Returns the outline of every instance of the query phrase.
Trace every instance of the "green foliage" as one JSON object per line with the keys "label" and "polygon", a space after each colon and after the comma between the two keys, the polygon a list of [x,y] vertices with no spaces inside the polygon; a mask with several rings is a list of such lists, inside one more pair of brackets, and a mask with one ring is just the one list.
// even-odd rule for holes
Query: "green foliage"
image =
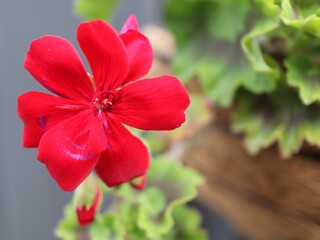
{"label": "green foliage", "polygon": [[258,22],[252,30],[243,37],[241,42],[243,50],[253,67],[254,71],[261,73],[265,73],[266,75],[270,77],[270,80],[275,79],[279,77],[279,70],[276,65],[272,67],[271,63],[268,63],[263,53],[260,45],[262,40],[258,39],[278,27],[279,23],[275,19],[271,18],[269,19],[265,19]]}
{"label": "green foliage", "polygon": [[[208,19],[207,30],[211,37],[221,40],[224,40],[230,42],[234,42],[237,38],[245,29],[246,20],[249,9],[249,5],[247,0],[236,0],[232,1],[226,1],[216,4],[210,8],[208,8]],[[232,17],[230,17],[230,13],[232,13]]]}
{"label": "green foliage", "polygon": [[288,79],[288,84],[298,89],[300,97],[304,104],[308,105],[316,102],[320,102],[320,93],[319,95],[320,89],[320,60],[318,55],[316,51],[319,50],[320,44],[318,48],[312,49],[316,52],[311,52],[312,48],[310,51],[297,53],[293,54],[287,59],[286,64],[288,71],[287,75]]}
{"label": "green foliage", "polygon": [[[295,9],[293,4],[288,0],[282,0],[282,3],[281,8],[282,6],[281,18],[284,23],[285,24],[292,27],[303,30],[317,37],[320,37],[320,28],[319,5],[318,7],[314,6],[313,12],[310,14],[310,9],[311,8],[304,9],[304,8]],[[309,13],[310,15],[304,16],[304,12],[305,12]],[[299,6],[300,5],[296,5],[296,8]]]}
{"label": "green foliage", "polygon": [[207,15],[206,10],[211,3],[208,1],[200,1],[186,0],[182,2],[184,3],[182,8],[181,1],[168,1],[166,8],[166,13],[165,11],[167,21],[172,28],[176,38],[179,43],[179,47],[184,47],[195,40],[198,36],[198,32],[203,32],[205,28],[204,24],[206,21]]}
{"label": "green foliage", "polygon": [[238,108],[236,110],[234,115],[233,130],[240,133],[245,131],[245,144],[250,153],[255,154],[261,149],[269,146],[275,142],[278,142],[282,156],[285,158],[298,151],[304,140],[311,144],[320,145],[320,128],[317,126],[320,121],[320,106],[315,104],[306,107],[299,99],[294,91],[282,88],[269,95],[259,96],[255,96],[244,94]]}
{"label": "green foliage", "polygon": [[[320,2],[316,0],[253,0],[244,2],[239,0],[219,1],[200,1],[184,0],[180,1],[168,0],[167,11],[167,22],[177,41],[177,55],[174,61],[174,69],[184,82],[197,78],[201,83],[205,93],[218,105],[224,108],[235,107],[235,114],[232,125],[236,131],[245,135],[245,143],[251,153],[257,153],[260,149],[278,142],[283,156],[287,157],[298,151],[303,141],[319,145],[319,140],[316,136],[318,120],[318,115],[311,111],[318,111],[320,100]],[[192,12],[195,7],[202,12]],[[264,115],[271,111],[267,118]],[[187,29],[192,26],[192,31]],[[182,32],[180,27],[185,28]]]}
{"label": "green foliage", "polygon": [[203,240],[208,239],[207,233],[198,227],[199,226],[201,222],[201,218],[199,213],[193,209],[184,205],[175,208],[173,212],[173,218],[176,226],[163,237],[163,240],[175,240],[179,239],[188,240]]}
{"label": "green foliage", "polygon": [[64,219],[59,222],[57,227],[56,228],[54,233],[58,238],[66,240],[78,240],[78,234],[82,234],[79,232],[81,232],[76,213],[75,208],[76,208],[74,203],[70,201],[64,208]]}
{"label": "green foliage", "polygon": [[207,239],[206,233],[199,228],[200,220],[199,214],[185,205],[189,201],[197,195],[196,188],[203,181],[201,177],[192,170],[183,166],[176,161],[160,158],[152,161],[147,177],[148,183],[144,191],[136,191],[128,184],[124,184],[116,188],[109,189],[105,188],[103,192],[107,198],[112,196],[113,201],[112,205],[108,204],[106,212],[97,215],[95,221],[86,228],[81,227],[78,225],[75,208],[73,203],[69,203],[66,207],[64,213],[64,219],[60,221],[55,232],[57,236],[63,239],[67,239],[73,240],[80,234],[87,234],[91,240],[117,239],[144,240],[174,239],[178,236],[184,236],[188,239],[200,240]]}
{"label": "green foliage", "polygon": [[[177,75],[181,78],[183,82],[187,82],[191,79],[198,78],[202,84],[205,92],[210,97],[219,105],[223,107],[229,107],[233,102],[238,89],[242,87],[246,88],[256,93],[261,93],[273,91],[276,84],[276,80],[279,76],[279,70],[265,61],[257,44],[256,37],[274,29],[278,24],[277,20],[266,22],[258,23],[256,28],[244,38],[242,46],[249,60],[256,65],[256,69],[252,69],[241,51],[241,45],[236,42],[244,35],[248,24],[247,22],[252,10],[248,1],[237,0],[223,1],[195,1],[187,0],[179,1],[169,0],[166,9],[166,18],[168,25],[174,34],[178,44],[178,53],[174,60],[173,66]],[[269,14],[273,14],[280,9],[269,1],[256,1],[254,3]]]}
{"label": "green foliage", "polygon": [[269,17],[276,17],[279,13],[280,9],[278,5],[279,3],[279,1],[275,0],[253,0],[253,6],[258,9],[258,11],[262,13],[264,16]]}
{"label": "green foliage", "polygon": [[[130,228],[132,226],[130,225],[125,225],[121,220],[121,216],[120,218],[117,214],[111,213],[105,213],[105,214],[97,216],[97,217],[94,223],[90,225],[88,230],[87,233],[89,237],[89,239],[96,240],[103,240],[108,239],[121,240],[125,239],[126,234],[127,230],[126,227]],[[130,215],[130,219],[131,218],[135,215]],[[121,214],[120,210],[118,214]],[[131,212],[128,213],[131,214]]]}
{"label": "green foliage", "polygon": [[111,19],[112,16],[116,8],[120,2],[120,0],[74,0],[74,10],[75,14],[82,17],[86,20],[99,19],[103,19],[107,20]]}

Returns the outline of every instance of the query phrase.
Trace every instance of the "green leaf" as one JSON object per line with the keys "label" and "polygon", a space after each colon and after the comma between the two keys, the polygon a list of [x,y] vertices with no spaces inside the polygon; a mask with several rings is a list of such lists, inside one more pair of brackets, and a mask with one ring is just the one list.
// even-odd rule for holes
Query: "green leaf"
{"label": "green leaf", "polygon": [[146,236],[145,231],[138,226],[137,222],[139,210],[139,208],[144,207],[140,204],[142,203],[137,204],[133,204],[127,201],[125,201],[120,206],[119,204],[118,209],[115,214],[119,215],[124,226],[126,226],[126,235],[131,238],[129,239],[136,240],[149,240]]}
{"label": "green leaf", "polygon": [[168,26],[175,36],[179,48],[189,44],[189,43],[194,41],[198,37],[199,33],[204,32],[206,25],[205,25],[207,18],[207,11],[213,3],[209,1],[180,0],[179,1],[173,0],[167,0],[165,8],[165,19]]}
{"label": "green leaf", "polygon": [[312,11],[314,11],[314,9],[318,9],[319,11],[319,0],[292,0],[292,2],[291,3],[296,5],[299,9],[304,11],[304,13],[307,9],[307,12],[311,10]]}
{"label": "green leaf", "polygon": [[214,82],[214,86],[209,90],[211,91],[207,94],[220,106],[225,107],[229,107],[232,103],[234,99],[236,91],[242,84],[243,77],[240,72],[239,69],[234,69],[231,71],[225,71],[225,73],[214,79],[212,79],[212,82]]}
{"label": "green leaf", "polygon": [[[148,181],[152,184],[157,183],[162,189],[162,191],[168,193],[167,198],[166,208],[163,210],[163,203],[164,197],[156,191],[152,189],[152,194],[147,193],[148,197],[144,196],[141,197],[142,206],[139,210],[137,222],[139,227],[145,231],[146,235],[149,239],[158,239],[163,235],[169,232],[174,227],[174,220],[172,215],[175,208],[184,204],[193,199],[197,195],[196,187],[202,183],[203,179],[191,169],[184,167],[176,161],[160,158],[153,161],[148,173]],[[156,210],[152,210],[152,206],[157,196],[159,198],[155,206]],[[163,211],[159,212],[160,208]]]}
{"label": "green leaf", "polygon": [[[269,57],[263,55],[258,42],[260,37],[272,31],[279,26],[279,14],[270,20],[263,20],[247,35],[243,37],[242,44],[249,60],[253,63],[254,71],[243,58],[241,46],[230,42],[239,39],[239,35],[243,34],[246,26],[246,19],[250,11],[253,11],[248,1],[240,0],[218,1],[197,1],[187,0],[179,1],[169,0],[166,9],[169,26],[175,35],[178,46],[178,51],[173,62],[173,68],[177,76],[185,83],[195,79],[199,80],[206,95],[210,97],[216,104],[222,107],[229,107],[233,102],[239,88],[243,87],[256,93],[272,92],[276,86],[276,80],[280,77],[280,72],[277,63]],[[279,13],[279,6],[272,1],[255,1],[256,6],[264,10],[269,14],[274,14]],[[229,16],[232,11],[233,17]]]}
{"label": "green leaf", "polygon": [[287,61],[286,64],[288,70],[287,77],[289,85],[298,88],[300,97],[304,104],[309,105],[315,102],[320,102],[320,62],[316,63],[318,57],[310,55],[304,55],[300,54],[296,55],[292,54]]}
{"label": "green leaf", "polygon": [[216,103],[223,107],[230,107],[234,100],[237,91],[241,86],[255,93],[262,93],[269,92],[273,91],[276,87],[276,82],[273,78],[268,75],[263,74],[259,73],[253,71],[250,66],[245,64],[237,67],[235,65],[232,70],[225,70],[221,75],[216,78],[212,79],[213,86],[208,94]]}
{"label": "green leaf", "polygon": [[[255,93],[264,93],[273,91],[276,87],[276,78],[272,75],[262,73],[254,71],[244,58],[240,64],[226,64],[225,59],[219,59],[219,61],[205,57],[199,58],[197,62],[192,63],[192,60],[188,64],[186,59],[193,59],[188,57],[182,58],[185,62],[181,64],[177,70],[183,74],[179,75],[185,81],[196,78],[199,80],[204,91],[217,105],[224,107],[229,107],[235,99],[236,92],[240,87],[244,87],[249,90]],[[187,70],[183,72],[182,67],[185,64]]]}
{"label": "green leaf", "polygon": [[[209,11],[207,23],[208,27],[208,31],[213,38],[226,41],[233,42],[237,39],[240,34],[245,30],[247,20],[248,13],[250,6],[247,0],[235,0],[231,1],[225,1],[215,5],[210,8]],[[230,13],[232,13],[232,17],[230,17]]]}
{"label": "green leaf", "polygon": [[[259,111],[257,113],[252,103],[252,102],[247,99],[240,102],[235,112],[233,122],[232,128],[235,132],[240,133],[246,133],[245,144],[248,150],[252,154],[257,154],[260,150],[269,146],[277,141],[282,132],[284,127],[282,123],[278,121],[269,120],[268,117],[268,109],[258,109]],[[252,95],[252,101],[258,101]]]}
{"label": "green leaf", "polygon": [[126,233],[126,226],[122,224],[120,218],[114,213],[105,213],[107,214],[97,216],[97,217],[94,223],[89,226],[89,235],[91,240],[103,240],[108,239],[119,240],[123,240]]}
{"label": "green leaf", "polygon": [[148,208],[148,214],[150,214],[153,216],[159,215],[165,208],[166,206],[166,197],[164,193],[159,189],[155,187],[151,187],[147,189],[146,189],[142,195],[141,194],[140,202],[141,200],[144,207],[144,208]]}
{"label": "green leaf", "polygon": [[82,17],[86,20],[98,19],[102,19],[109,20],[112,16],[115,10],[120,2],[120,0],[74,0],[74,10],[75,14]]}
{"label": "green leaf", "polygon": [[187,236],[194,234],[200,239],[204,236],[204,232],[198,228],[199,222],[197,216],[194,217],[195,213],[189,213],[190,217],[195,218],[192,223],[197,224],[191,229],[185,229],[183,224],[175,225],[175,220],[178,216],[174,211],[195,197],[197,192],[196,187],[203,181],[201,177],[191,169],[185,167],[176,161],[160,158],[152,161],[148,174],[148,183],[144,191],[136,191],[128,183],[102,192],[114,196],[112,205],[108,203],[106,212],[97,214],[93,223],[86,227],[80,227],[77,218],[74,200],[65,207],[64,214],[64,219],[59,222],[55,232],[56,236],[68,240],[77,240],[80,236],[95,240],[113,239],[118,240],[126,239],[139,240],[165,239],[165,236],[171,235],[170,231],[176,231]]}
{"label": "green leaf", "polygon": [[207,233],[202,229],[198,227],[201,223],[201,216],[198,211],[186,206],[178,206],[173,212],[173,216],[175,223],[175,228],[172,230],[175,232],[175,236],[174,240],[176,239],[193,240],[203,240],[208,239]]}
{"label": "green leaf", "polygon": [[279,9],[278,2],[280,1],[274,0],[253,0],[253,3],[256,8],[265,15],[269,17],[273,17],[278,16],[280,12],[280,7]]}
{"label": "green leaf", "polygon": [[[174,57],[172,64],[172,67],[176,76],[185,84],[189,82],[193,78],[197,77],[197,71],[198,66],[197,61],[202,61],[197,58],[195,60],[196,51],[194,45],[189,45],[191,46],[184,47],[179,49],[179,50]],[[216,65],[212,65],[213,69]]]}
{"label": "green leaf", "polygon": [[281,154],[285,159],[298,151],[303,141],[318,145],[320,144],[320,129],[317,127],[320,120],[320,106],[315,104],[306,106],[300,101],[295,92],[287,88],[282,88],[269,95],[258,96],[248,95],[243,95],[235,112],[232,127],[235,132],[245,134],[245,144],[248,150],[251,154],[255,154],[262,149],[267,147],[278,141]]}
{"label": "green leaf", "polygon": [[291,0],[282,0],[282,4],[281,7],[282,9],[281,14],[281,18],[283,22],[287,25],[295,28],[302,29],[307,32],[317,37],[320,37],[320,18],[317,14],[319,10],[320,9],[316,8],[315,12],[312,14],[305,17],[303,16],[302,11],[297,10],[297,5],[295,8],[293,5],[290,1]]}
{"label": "green leaf", "polygon": [[276,79],[269,75],[265,75],[265,74],[253,71],[253,69],[249,67],[245,68],[243,68],[241,72],[239,72],[240,81],[244,87],[245,88],[253,93],[258,94],[265,93],[269,93],[275,90],[277,86],[276,83]]}
{"label": "green leaf", "polygon": [[247,34],[243,37],[241,42],[242,48],[245,54],[252,65],[254,70],[257,72],[265,74],[274,79],[279,78],[280,74],[279,70],[276,66],[272,66],[266,59],[263,54],[258,40],[262,39],[267,34],[276,29],[279,25],[278,19],[272,18],[267,18],[258,22],[252,30]]}
{"label": "green leaf", "polygon": [[78,240],[78,238],[79,234],[83,234],[81,228],[78,223],[77,215],[76,214],[76,210],[75,206],[73,202],[68,203],[64,208],[64,219],[60,220],[54,232],[55,236],[61,239],[68,240]]}
{"label": "green leaf", "polygon": [[173,216],[175,224],[175,227],[161,238],[163,240],[175,240],[179,239],[188,240],[204,240],[208,239],[208,236],[206,232],[198,226],[201,224],[201,215],[195,210],[187,206],[180,206],[176,208],[175,208],[173,212]]}

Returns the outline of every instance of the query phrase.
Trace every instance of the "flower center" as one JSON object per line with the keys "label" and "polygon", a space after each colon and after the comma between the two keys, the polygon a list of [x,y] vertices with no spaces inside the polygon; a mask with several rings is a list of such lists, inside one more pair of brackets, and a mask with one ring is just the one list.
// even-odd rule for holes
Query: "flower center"
{"label": "flower center", "polygon": [[104,92],[100,92],[95,95],[91,104],[91,106],[103,111],[109,110],[112,105],[113,105],[113,101],[117,99],[118,97],[118,96],[115,92],[109,91],[102,91]]}

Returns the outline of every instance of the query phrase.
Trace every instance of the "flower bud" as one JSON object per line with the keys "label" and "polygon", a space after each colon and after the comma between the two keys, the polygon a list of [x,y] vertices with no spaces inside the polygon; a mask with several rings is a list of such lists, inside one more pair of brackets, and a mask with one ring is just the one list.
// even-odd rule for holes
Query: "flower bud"
{"label": "flower bud", "polygon": [[146,175],[145,175],[138,177],[132,180],[130,183],[132,187],[138,190],[143,190],[145,188],[146,182]]}
{"label": "flower bud", "polygon": [[75,195],[76,209],[77,216],[79,224],[82,226],[88,225],[94,221],[96,213],[98,210],[100,206],[102,199],[102,194],[100,189],[98,185],[94,180],[93,178],[89,178],[81,184],[76,191]]}

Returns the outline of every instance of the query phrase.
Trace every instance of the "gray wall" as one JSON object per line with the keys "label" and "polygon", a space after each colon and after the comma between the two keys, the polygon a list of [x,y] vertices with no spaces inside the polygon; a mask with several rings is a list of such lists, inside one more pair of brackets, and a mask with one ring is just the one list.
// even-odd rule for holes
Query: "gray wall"
{"label": "gray wall", "polygon": [[[44,166],[36,160],[36,149],[22,149],[21,144],[21,133],[22,125],[16,114],[16,99],[19,94],[31,90],[43,90],[22,67],[25,55],[32,40],[46,34],[60,35],[70,40],[76,45],[75,31],[80,19],[72,16],[72,0],[26,0],[10,1],[0,0],[0,131],[0,240],[46,240],[55,239],[52,233],[57,221],[62,215],[63,205],[71,198],[71,194],[64,192],[58,188],[55,182],[51,179]],[[162,1],[158,0],[123,0],[123,3],[115,19],[115,25],[119,28],[128,14],[135,13],[142,22],[158,22],[161,16],[158,8]]]}

